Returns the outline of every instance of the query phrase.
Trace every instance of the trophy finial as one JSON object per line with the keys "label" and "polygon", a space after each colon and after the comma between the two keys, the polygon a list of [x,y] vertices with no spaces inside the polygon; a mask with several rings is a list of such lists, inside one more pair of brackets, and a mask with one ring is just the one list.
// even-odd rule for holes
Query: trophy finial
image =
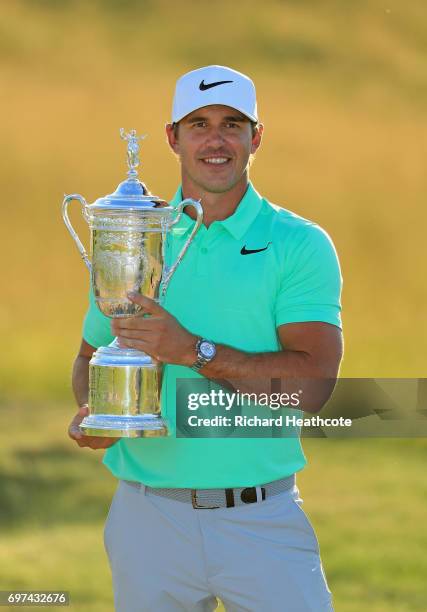
{"label": "trophy finial", "polygon": [[139,140],[143,140],[147,135],[137,136],[135,129],[130,130],[130,132],[126,133],[123,127],[120,130],[120,135],[122,139],[128,142],[127,155],[127,161],[129,170],[128,173],[129,178],[137,178],[138,174],[137,169],[140,164],[139,153],[140,149]]}

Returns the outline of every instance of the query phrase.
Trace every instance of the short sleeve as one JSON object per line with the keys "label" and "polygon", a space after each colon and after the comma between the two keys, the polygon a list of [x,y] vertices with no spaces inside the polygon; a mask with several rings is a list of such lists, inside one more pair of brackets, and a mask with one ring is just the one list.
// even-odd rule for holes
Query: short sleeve
{"label": "short sleeve", "polygon": [[328,234],[321,228],[314,224],[305,224],[297,229],[289,239],[284,256],[282,277],[276,303],[276,326],[296,322],[319,321],[329,323],[341,328],[341,298],[342,278],[339,262],[335,248]]}
{"label": "short sleeve", "polygon": [[91,287],[89,297],[89,307],[85,316],[83,327],[83,339],[92,346],[96,348],[109,345],[113,341],[114,337],[111,332],[111,319],[101,313],[96,304],[92,288]]}

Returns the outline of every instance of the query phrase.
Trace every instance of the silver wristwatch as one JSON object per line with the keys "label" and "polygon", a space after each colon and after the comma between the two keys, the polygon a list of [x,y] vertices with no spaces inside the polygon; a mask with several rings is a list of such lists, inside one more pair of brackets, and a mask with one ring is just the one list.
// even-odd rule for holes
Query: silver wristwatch
{"label": "silver wristwatch", "polygon": [[205,365],[213,360],[217,352],[215,344],[213,342],[206,339],[200,338],[196,345],[196,349],[197,359],[191,367],[193,370],[198,371]]}

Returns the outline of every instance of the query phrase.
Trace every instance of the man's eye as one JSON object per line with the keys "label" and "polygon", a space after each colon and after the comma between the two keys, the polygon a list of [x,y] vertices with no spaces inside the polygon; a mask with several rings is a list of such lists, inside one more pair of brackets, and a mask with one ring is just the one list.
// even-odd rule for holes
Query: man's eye
{"label": "man's eye", "polygon": [[204,122],[200,121],[202,122],[197,122],[193,124],[193,127],[197,127],[199,128],[206,127],[206,122]]}
{"label": "man's eye", "polygon": [[238,126],[238,124],[234,122],[228,122],[226,125],[227,128],[237,128]]}

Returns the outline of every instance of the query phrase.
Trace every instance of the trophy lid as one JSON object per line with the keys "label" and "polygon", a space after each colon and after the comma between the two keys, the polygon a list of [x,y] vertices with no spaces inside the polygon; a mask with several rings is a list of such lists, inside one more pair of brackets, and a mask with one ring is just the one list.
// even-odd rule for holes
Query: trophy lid
{"label": "trophy lid", "polygon": [[88,207],[92,213],[101,213],[109,211],[149,211],[163,213],[171,211],[174,208],[170,206],[163,200],[156,196],[149,194],[148,190],[144,183],[139,180],[137,168],[140,164],[139,154],[140,148],[138,141],[144,139],[146,135],[138,137],[134,128],[127,134],[122,127],[120,131],[121,138],[128,143],[127,150],[128,178],[119,184],[115,192],[104,197],[98,199]]}

